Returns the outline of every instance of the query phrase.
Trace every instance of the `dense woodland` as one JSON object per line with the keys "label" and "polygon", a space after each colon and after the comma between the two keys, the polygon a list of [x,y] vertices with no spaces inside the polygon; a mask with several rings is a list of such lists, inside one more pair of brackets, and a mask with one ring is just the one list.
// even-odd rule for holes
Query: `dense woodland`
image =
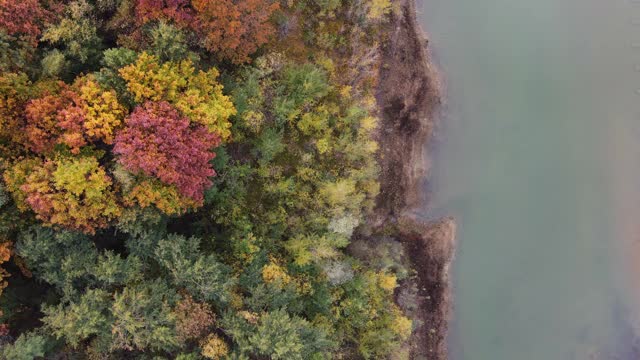
{"label": "dense woodland", "polygon": [[0,0],[0,246],[1,278],[0,357],[10,360],[44,358],[59,359],[382,359],[395,352],[411,333],[413,324],[393,302],[398,275],[389,267],[355,259],[345,251],[353,234],[364,228],[379,190],[375,114],[375,49],[382,36],[381,27],[392,8],[389,0]]}

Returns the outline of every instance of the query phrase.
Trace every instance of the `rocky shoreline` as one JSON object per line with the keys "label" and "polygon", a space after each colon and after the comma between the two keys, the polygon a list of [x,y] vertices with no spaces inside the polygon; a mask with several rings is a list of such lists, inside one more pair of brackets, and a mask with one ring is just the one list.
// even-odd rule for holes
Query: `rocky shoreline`
{"label": "rocky shoreline", "polygon": [[416,328],[404,351],[411,359],[447,359],[446,339],[451,309],[450,265],[454,254],[456,225],[451,217],[429,222],[419,216],[429,200],[427,190],[430,160],[426,149],[432,139],[439,109],[441,105],[441,83],[431,61],[426,39],[416,20],[415,0],[394,0],[395,10],[386,26],[385,33],[389,35],[380,46],[380,65],[377,99],[381,122],[378,139],[380,145],[379,162],[381,169],[381,190],[373,217],[371,235],[402,243],[407,264],[413,270],[412,275],[402,280],[396,294],[397,302],[413,320]]}

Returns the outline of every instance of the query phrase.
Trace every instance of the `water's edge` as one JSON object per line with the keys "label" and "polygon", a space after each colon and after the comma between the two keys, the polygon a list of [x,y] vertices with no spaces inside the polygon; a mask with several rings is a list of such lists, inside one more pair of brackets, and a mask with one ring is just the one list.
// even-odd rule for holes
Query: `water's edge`
{"label": "water's edge", "polygon": [[427,40],[416,18],[416,0],[393,0],[394,10],[384,32],[387,37],[380,47],[380,63],[377,100],[381,124],[377,140],[380,145],[379,162],[381,170],[380,182],[381,188],[374,217],[369,223],[373,225],[373,232],[390,236],[403,245],[410,264],[416,275],[403,281],[396,293],[399,304],[414,322],[415,330],[408,343],[410,359],[447,360],[447,334],[452,302],[450,269],[454,254],[456,225],[452,218],[431,219],[427,210],[430,198],[428,187],[430,172],[430,154],[438,115],[442,105],[442,85],[439,74],[432,62]]}

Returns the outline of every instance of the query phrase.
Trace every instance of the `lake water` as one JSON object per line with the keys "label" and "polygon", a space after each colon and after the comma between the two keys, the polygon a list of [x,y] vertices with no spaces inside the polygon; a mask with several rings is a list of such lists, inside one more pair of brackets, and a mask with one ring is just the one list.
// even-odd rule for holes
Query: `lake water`
{"label": "lake water", "polygon": [[432,182],[435,197],[431,205],[433,214],[452,214],[457,218],[459,247],[454,265],[454,318],[450,334],[450,352],[453,360],[494,360],[639,359],[638,355],[629,355],[640,302],[640,241],[640,120],[640,0],[419,0],[419,17],[446,84],[447,108],[435,159]]}

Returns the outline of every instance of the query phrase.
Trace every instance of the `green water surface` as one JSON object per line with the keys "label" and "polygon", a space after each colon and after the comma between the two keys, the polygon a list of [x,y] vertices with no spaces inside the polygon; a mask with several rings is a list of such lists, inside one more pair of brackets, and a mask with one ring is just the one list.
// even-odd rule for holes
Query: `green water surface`
{"label": "green water surface", "polygon": [[640,187],[640,172],[622,171],[622,158],[640,163],[640,151],[633,150],[640,118],[640,104],[636,86],[640,88],[640,3],[626,0],[423,0],[417,17],[429,34],[431,48],[446,80],[447,109],[433,170],[434,212],[454,214],[459,224],[459,248],[454,266],[455,306],[449,345],[453,360],[524,360],[609,359],[622,351],[622,301],[616,288],[616,260],[612,246],[616,231],[616,198],[640,199],[632,189]]}

